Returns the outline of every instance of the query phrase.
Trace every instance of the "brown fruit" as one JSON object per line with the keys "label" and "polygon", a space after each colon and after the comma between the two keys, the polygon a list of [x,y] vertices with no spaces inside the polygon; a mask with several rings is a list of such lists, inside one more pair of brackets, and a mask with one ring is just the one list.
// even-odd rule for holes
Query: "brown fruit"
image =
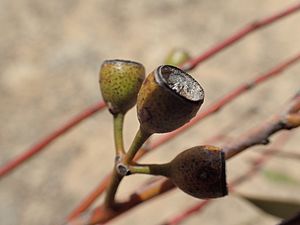
{"label": "brown fruit", "polygon": [[128,110],[134,106],[136,102],[138,92],[140,88],[145,77],[145,70],[143,65],[137,62],[125,60],[116,59],[114,60],[107,60],[103,62],[100,72],[99,77],[100,87],[103,98],[112,114],[116,114],[121,113],[125,114]]}
{"label": "brown fruit", "polygon": [[176,67],[167,65],[160,66],[151,73],[148,76],[144,82],[138,94],[137,103],[137,112],[140,123],[142,129],[149,133],[163,133],[172,131],[187,123],[190,119],[194,117],[202,104],[204,100],[204,93],[203,89],[197,81],[192,78],[189,74]]}
{"label": "brown fruit", "polygon": [[181,153],[170,162],[169,165],[170,166],[168,174],[167,174],[175,185],[183,191],[197,198],[215,198],[225,196],[228,192],[226,182],[225,157],[223,152],[218,148],[213,146],[198,146],[189,149]]}
{"label": "brown fruit", "polygon": [[220,148],[212,146],[206,145],[204,146],[197,146],[184,151],[177,155],[173,160],[168,163],[162,164],[135,164],[127,166],[121,163],[122,164],[117,165],[119,171],[121,170],[123,176],[137,173],[155,175],[165,176],[171,179],[172,182],[180,189],[186,193],[197,198],[201,198],[201,199],[222,197],[228,194],[228,191],[226,181],[226,167],[225,154]]}

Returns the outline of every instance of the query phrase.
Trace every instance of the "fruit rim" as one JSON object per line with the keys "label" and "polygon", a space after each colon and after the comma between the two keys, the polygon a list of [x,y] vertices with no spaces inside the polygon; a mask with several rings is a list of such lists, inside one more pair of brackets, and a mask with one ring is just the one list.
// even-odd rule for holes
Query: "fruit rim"
{"label": "fruit rim", "polygon": [[[189,74],[177,67],[169,65],[160,65],[154,72],[154,76],[156,81],[160,86],[165,87],[174,95],[194,103],[204,102],[204,90],[200,84]],[[162,71],[163,68],[167,68],[178,71],[179,72],[185,76],[189,77],[190,78],[199,86],[202,93],[198,100],[194,100],[183,95],[173,89],[167,84],[167,80],[164,77]]]}
{"label": "fruit rim", "polygon": [[109,64],[130,64],[143,67],[144,68],[143,64],[140,63],[135,61],[120,59],[107,59],[109,60],[104,60],[102,64],[102,65]]}

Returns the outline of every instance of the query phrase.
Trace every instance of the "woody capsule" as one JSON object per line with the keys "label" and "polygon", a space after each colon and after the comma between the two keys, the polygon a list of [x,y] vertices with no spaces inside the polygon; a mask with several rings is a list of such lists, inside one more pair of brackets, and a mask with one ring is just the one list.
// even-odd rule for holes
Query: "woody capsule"
{"label": "woody capsule", "polygon": [[226,196],[228,192],[227,188],[226,179],[225,157],[224,153],[220,148],[213,146],[205,145],[207,146],[197,146],[184,151],[178,155],[168,164],[169,168],[166,172],[166,174],[173,182],[176,186],[188,194],[193,196],[197,198],[214,198]]}
{"label": "woody capsule", "polygon": [[129,174],[139,173],[153,175],[160,175],[168,177],[179,189],[192,196],[201,199],[222,197],[228,194],[226,179],[225,156],[223,150],[217,147],[208,145],[196,146],[179,153],[174,159],[167,163],[163,164],[137,164],[129,167]]}
{"label": "woody capsule", "polygon": [[[192,119],[196,114],[204,100],[204,93],[203,89],[197,81],[190,75],[178,68],[170,65],[162,65],[157,68],[147,76],[140,89],[137,98],[137,115],[140,123],[140,127],[126,155],[122,161],[122,165],[126,165],[130,164],[135,155],[144,142],[154,133],[164,133],[172,131],[180,127]],[[126,175],[127,171],[123,169],[118,172],[123,175]],[[121,166],[120,168],[125,168]]]}
{"label": "woody capsule", "polygon": [[168,65],[159,66],[159,67],[149,74],[142,86],[138,94],[137,103],[137,113],[141,128],[148,133],[163,133],[172,131],[187,123],[190,119],[194,117],[202,104],[204,100],[204,92],[199,83],[188,74],[182,70],[176,67]]}

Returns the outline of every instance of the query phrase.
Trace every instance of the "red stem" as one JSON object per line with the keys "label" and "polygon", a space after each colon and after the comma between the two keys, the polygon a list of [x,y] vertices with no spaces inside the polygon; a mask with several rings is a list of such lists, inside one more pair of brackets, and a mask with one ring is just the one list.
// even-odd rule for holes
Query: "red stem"
{"label": "red stem", "polygon": [[206,199],[208,200],[204,200],[199,203],[198,203],[184,211],[185,212],[181,213],[180,214],[175,216],[168,221],[164,223],[161,224],[164,225],[174,225],[178,224],[187,218],[195,213],[200,211],[212,201],[210,200]]}
{"label": "red stem", "polygon": [[113,173],[110,173],[105,176],[105,177],[97,187],[83,200],[81,201],[80,205],[73,210],[68,216],[68,220],[70,220],[74,218],[91,206],[93,203],[105,190],[112,174]]}
{"label": "red stem", "polygon": [[74,117],[63,125],[35,144],[30,148],[26,150],[21,154],[6,164],[0,167],[0,179],[6,175],[10,172],[12,172],[15,168],[23,163],[27,160],[31,158],[42,150],[57,138],[68,131],[76,125],[78,124],[85,119],[91,116],[97,112],[104,108],[105,104],[104,102],[100,102],[86,109]]}
{"label": "red stem", "polygon": [[194,68],[199,64],[215,55],[220,52],[224,49],[232,45],[232,44],[237,42],[249,34],[261,28],[271,24],[271,23],[275,22],[284,17],[290,15],[300,9],[300,3],[298,3],[290,7],[272,15],[263,19],[255,21],[242,28],[232,35],[231,35],[226,39],[222,42],[215,45],[199,56],[188,61],[182,65],[182,68],[186,70],[190,70]]}

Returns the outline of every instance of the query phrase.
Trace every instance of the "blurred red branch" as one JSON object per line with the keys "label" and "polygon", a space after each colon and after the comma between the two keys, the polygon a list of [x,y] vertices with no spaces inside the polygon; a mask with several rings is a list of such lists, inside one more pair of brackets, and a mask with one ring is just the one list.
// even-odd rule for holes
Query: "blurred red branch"
{"label": "blurred red branch", "polygon": [[[222,97],[214,103],[209,106],[205,110],[201,112],[192,120],[189,123],[173,132],[169,133],[154,141],[148,146],[147,150],[143,149],[140,150],[135,158],[137,160],[150,151],[165,143],[175,137],[179,134],[208,116],[211,116],[227,104],[242,94],[253,88],[258,85],[277,75],[282,74],[282,72],[294,63],[300,60],[300,54],[299,54],[282,63],[276,66],[269,71],[258,76],[250,82],[242,84]],[[107,186],[109,179],[104,179],[106,180],[101,181],[98,187],[81,202],[80,205],[73,210],[68,217],[70,219],[74,218],[81,212],[85,210],[102,194],[105,189],[103,187]]]}
{"label": "blurred red branch", "polygon": [[85,119],[93,115],[97,112],[105,107],[105,103],[104,102],[100,102],[86,109],[77,115],[75,116],[70,120],[41,140],[39,141],[27,150],[26,150],[21,154],[6,164],[0,167],[0,179],[7,174],[30,158],[38,153],[60,136],[65,133]]}
{"label": "blurred red branch", "polygon": [[190,207],[177,215],[175,215],[171,218],[165,222],[164,222],[160,225],[172,225],[179,224],[186,219],[192,215],[197,212],[199,212],[213,200],[207,199],[196,204],[191,207]]}
{"label": "blurred red branch", "polygon": [[275,133],[283,129],[287,130],[295,128],[300,126],[300,119],[295,121],[288,118],[295,115],[297,118],[300,114],[300,91],[286,108],[289,109],[285,111],[281,114],[274,115],[271,119],[261,126],[246,134],[239,137],[239,141],[234,141],[230,144],[224,147],[223,150],[225,153],[227,158],[230,158],[235,155],[252,146],[263,144],[269,144],[269,137]]}
{"label": "blurred red branch", "polygon": [[[284,150],[284,151],[277,153],[276,154],[275,156],[277,156],[281,158],[284,158],[296,160],[300,160],[300,153],[295,152],[293,152],[297,150],[288,151]],[[269,154],[273,155],[273,152],[277,152],[278,148],[273,148],[275,149],[270,149],[270,151],[266,152],[262,152],[262,154]]]}
{"label": "blurred red branch", "polygon": [[[300,124],[298,120],[294,120],[288,119],[293,115],[299,115],[300,105],[300,91],[284,109],[283,112],[276,114],[257,128],[241,136],[231,143],[223,148],[226,155],[226,160],[250,147],[260,144],[269,144],[266,141],[271,135],[281,130],[289,130],[298,127]],[[106,222],[143,202],[147,201],[172,189],[174,186],[171,181],[165,178],[160,179],[150,184],[150,185],[138,190],[137,192],[131,195],[129,200],[118,204],[118,210],[114,211],[107,209],[101,206],[89,213],[83,213],[84,216],[79,216],[78,220],[74,219],[75,223],[71,222],[68,224],[94,224]],[[255,78],[259,83],[254,82],[254,84],[258,84],[266,79]],[[263,77],[265,77],[264,73]]]}
{"label": "blurred red branch", "polygon": [[237,31],[237,32],[231,35],[226,39],[210,48],[203,54],[188,61],[182,65],[182,68],[186,70],[190,70],[194,68],[200,63],[215,55],[217,53],[221,52],[221,51],[234,43],[238,42],[240,40],[251,33],[257,30],[273,23],[286,16],[290,15],[300,9],[300,3],[298,3],[294,5],[270,16],[253,22]]}

